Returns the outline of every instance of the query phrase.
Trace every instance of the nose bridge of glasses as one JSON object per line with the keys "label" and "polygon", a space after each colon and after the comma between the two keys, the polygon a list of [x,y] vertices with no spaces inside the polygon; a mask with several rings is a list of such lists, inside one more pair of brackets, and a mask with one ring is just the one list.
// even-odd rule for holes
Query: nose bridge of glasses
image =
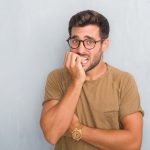
{"label": "nose bridge of glasses", "polygon": [[[85,40],[79,40],[78,51],[79,52],[81,53],[85,51],[86,47],[84,41]],[[82,43],[82,44],[81,45],[81,43]]]}
{"label": "nose bridge of glasses", "polygon": [[81,45],[81,42],[84,47],[85,48],[86,48],[85,44],[85,40],[79,40],[79,44],[78,47],[82,46]]}
{"label": "nose bridge of glasses", "polygon": [[[84,41],[85,40],[79,40],[78,49],[81,50],[85,49],[86,47]],[[82,44],[81,45],[81,43],[82,43]]]}

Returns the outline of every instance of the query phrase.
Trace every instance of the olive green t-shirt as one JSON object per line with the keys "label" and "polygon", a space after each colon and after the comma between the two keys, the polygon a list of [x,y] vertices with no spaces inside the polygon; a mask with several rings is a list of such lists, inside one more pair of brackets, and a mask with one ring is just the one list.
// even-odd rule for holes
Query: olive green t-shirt
{"label": "olive green t-shirt", "polygon": [[[76,113],[81,123],[89,127],[104,129],[112,129],[117,130],[122,128],[120,120],[124,117],[135,112],[140,111],[142,112],[142,109],[140,105],[140,99],[137,87],[134,78],[128,73],[120,70],[107,64],[107,69],[106,73],[99,78],[95,80],[85,81],[83,85],[77,105],[76,109]],[[66,69],[62,68],[53,71],[49,74],[46,85],[45,90],[45,94],[44,103],[48,101],[53,99],[61,101],[62,98],[71,82],[71,77],[69,73]],[[62,136],[58,142],[55,146],[55,150],[97,150],[99,149],[81,140],[78,143],[71,138]]]}

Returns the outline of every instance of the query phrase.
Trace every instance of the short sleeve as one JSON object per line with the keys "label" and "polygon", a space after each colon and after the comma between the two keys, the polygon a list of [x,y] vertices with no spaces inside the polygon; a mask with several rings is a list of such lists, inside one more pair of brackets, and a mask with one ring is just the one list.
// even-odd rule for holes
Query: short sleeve
{"label": "short sleeve", "polygon": [[124,117],[128,115],[139,111],[143,113],[140,103],[140,98],[136,83],[133,77],[129,74],[127,74],[124,79],[121,86],[122,86],[120,90],[120,99],[119,116],[120,120]]}
{"label": "short sleeve", "polygon": [[45,88],[45,93],[44,100],[43,104],[48,101],[51,100],[59,100],[61,99],[63,95],[62,82],[61,75],[59,71],[57,70],[55,70],[51,72],[48,76]]}

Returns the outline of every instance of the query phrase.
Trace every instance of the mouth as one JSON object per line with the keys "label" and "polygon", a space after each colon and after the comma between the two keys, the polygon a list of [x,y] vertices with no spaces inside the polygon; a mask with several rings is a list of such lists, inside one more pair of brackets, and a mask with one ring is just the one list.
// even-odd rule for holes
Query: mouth
{"label": "mouth", "polygon": [[89,59],[86,57],[81,57],[81,63],[82,65],[86,65],[87,64]]}

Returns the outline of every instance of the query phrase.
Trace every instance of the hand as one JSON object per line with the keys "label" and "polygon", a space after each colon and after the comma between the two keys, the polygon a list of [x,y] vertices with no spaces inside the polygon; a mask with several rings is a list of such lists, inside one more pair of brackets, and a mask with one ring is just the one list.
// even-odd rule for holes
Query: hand
{"label": "hand", "polygon": [[75,128],[80,126],[80,123],[78,117],[77,118],[76,114],[74,114],[72,121],[68,129],[65,134],[65,136],[70,137],[72,136],[72,132]]}
{"label": "hand", "polygon": [[85,79],[86,79],[86,75],[84,70],[81,64],[81,57],[75,53],[71,52],[67,52],[65,56],[64,65],[68,70],[70,73],[72,77],[74,83],[75,82],[84,83]]}

